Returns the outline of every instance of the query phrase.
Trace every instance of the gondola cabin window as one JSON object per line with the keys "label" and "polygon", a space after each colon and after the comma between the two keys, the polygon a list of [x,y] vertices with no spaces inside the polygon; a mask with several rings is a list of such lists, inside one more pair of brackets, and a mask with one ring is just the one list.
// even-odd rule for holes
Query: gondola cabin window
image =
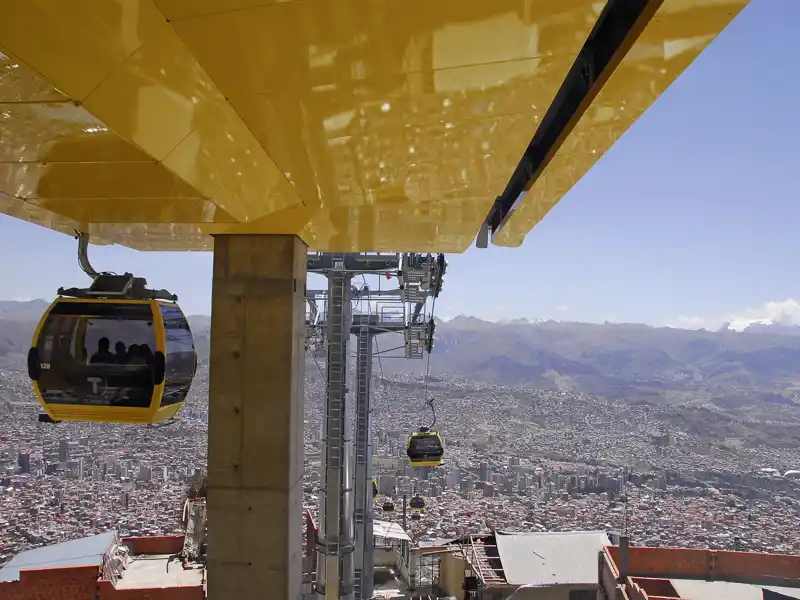
{"label": "gondola cabin window", "polygon": [[166,355],[165,388],[161,403],[161,407],[183,402],[188,394],[196,369],[196,356],[193,338],[189,325],[181,309],[177,305],[159,304],[166,334]]}
{"label": "gondola cabin window", "polygon": [[59,302],[51,310],[39,334],[38,341],[40,373],[38,379],[39,389],[45,404],[104,406],[139,408],[150,407],[153,394],[153,362],[156,349],[156,337],[151,306],[145,303],[73,302]]}

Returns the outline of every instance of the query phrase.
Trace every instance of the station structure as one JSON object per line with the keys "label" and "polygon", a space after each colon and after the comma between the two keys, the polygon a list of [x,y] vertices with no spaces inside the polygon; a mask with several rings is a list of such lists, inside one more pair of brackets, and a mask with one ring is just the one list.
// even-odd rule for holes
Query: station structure
{"label": "station structure", "polygon": [[[214,250],[208,459],[209,599],[297,598],[300,594],[303,443],[303,396],[308,252],[464,252],[472,243],[519,246],[527,234],[749,2],[745,0],[497,0],[454,0],[374,3],[368,0],[275,1],[269,0],[73,0],[7,0],[0,21],[0,212],[66,234],[87,233],[95,244],[118,244],[138,250]],[[336,598],[340,590],[325,574],[326,597]],[[344,306],[326,316],[343,325]],[[345,562],[339,550],[329,564]],[[147,280],[162,285],[154,273]]]}

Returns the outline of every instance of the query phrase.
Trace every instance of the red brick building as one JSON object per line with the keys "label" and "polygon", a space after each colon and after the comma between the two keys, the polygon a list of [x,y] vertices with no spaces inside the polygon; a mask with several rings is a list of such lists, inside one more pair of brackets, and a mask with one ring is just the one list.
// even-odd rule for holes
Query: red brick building
{"label": "red brick building", "polygon": [[183,536],[157,536],[119,539],[114,531],[22,552],[0,569],[0,600],[203,600],[205,596],[206,573],[203,565],[183,563],[173,558],[183,547]]}
{"label": "red brick building", "polygon": [[634,547],[608,547],[600,554],[599,571],[601,595],[604,600],[678,600],[685,597],[695,600],[754,598],[800,598],[800,556],[701,549]]}

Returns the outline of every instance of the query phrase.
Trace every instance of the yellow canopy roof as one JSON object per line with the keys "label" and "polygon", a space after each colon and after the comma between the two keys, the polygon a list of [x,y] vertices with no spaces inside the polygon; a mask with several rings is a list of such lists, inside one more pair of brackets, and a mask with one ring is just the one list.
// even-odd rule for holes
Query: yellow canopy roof
{"label": "yellow canopy roof", "polygon": [[[509,181],[600,16],[608,12],[606,3],[583,0],[126,0],[6,0],[0,24],[0,212],[67,233],[88,231],[94,240],[146,250],[210,250],[213,233],[294,233],[318,251],[465,251]],[[628,0],[624,5],[641,7],[641,16],[609,59],[609,65],[525,187],[528,191],[494,238],[495,244],[519,245],[525,236],[748,2],[744,0]]]}

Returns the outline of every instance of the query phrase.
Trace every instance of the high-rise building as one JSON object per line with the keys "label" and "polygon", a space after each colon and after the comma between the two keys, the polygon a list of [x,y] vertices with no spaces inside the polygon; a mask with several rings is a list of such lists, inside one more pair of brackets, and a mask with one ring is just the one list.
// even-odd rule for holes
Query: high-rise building
{"label": "high-rise building", "polygon": [[18,463],[21,473],[24,474],[30,473],[30,454],[26,452],[27,453],[18,453]]}
{"label": "high-rise building", "polygon": [[454,466],[447,474],[444,482],[446,485],[446,487],[453,489],[458,487],[461,479],[461,471],[458,466]]}
{"label": "high-rise building", "polygon": [[394,494],[394,488],[398,485],[395,477],[391,475],[381,475],[378,482],[379,488],[379,494],[388,496]]}
{"label": "high-rise building", "polygon": [[138,481],[150,482],[152,474],[150,467],[146,466],[140,466],[138,476]]}
{"label": "high-rise building", "polygon": [[69,451],[69,443],[67,439],[63,439],[59,441],[59,462],[65,463],[68,461]]}

